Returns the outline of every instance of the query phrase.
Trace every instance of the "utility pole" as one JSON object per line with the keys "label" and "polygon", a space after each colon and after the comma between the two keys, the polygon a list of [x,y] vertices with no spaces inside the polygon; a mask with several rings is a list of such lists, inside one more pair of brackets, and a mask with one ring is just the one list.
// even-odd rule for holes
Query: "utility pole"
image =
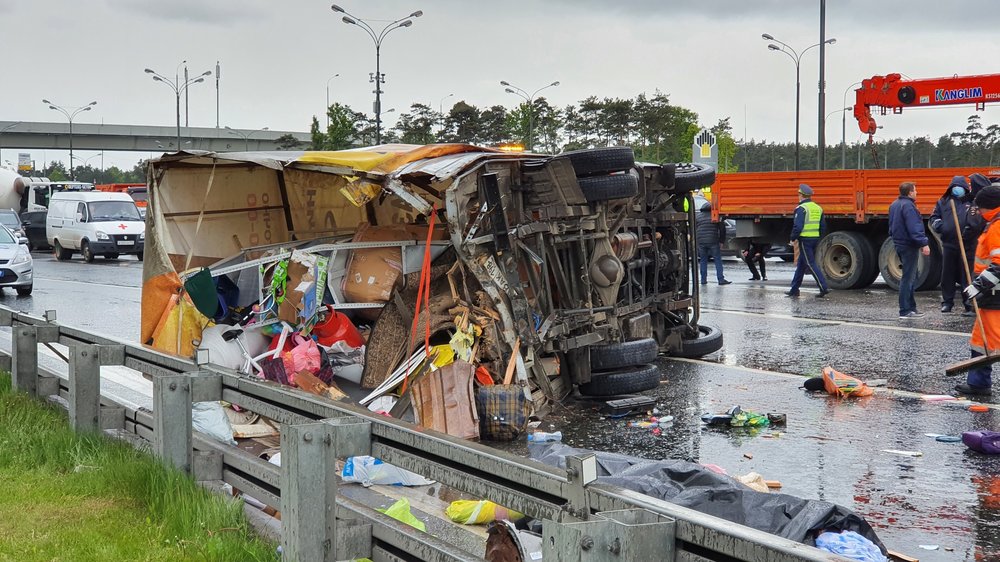
{"label": "utility pole", "polygon": [[216,66],[215,76],[216,88],[216,107],[217,119],[216,128],[220,128],[219,111],[219,98],[220,82],[221,70],[219,61],[217,61]]}
{"label": "utility pole", "polygon": [[825,33],[825,0],[820,0],[820,32],[819,71],[818,118],[819,122],[818,147],[818,170],[825,170],[825,62],[825,46],[826,42]]}

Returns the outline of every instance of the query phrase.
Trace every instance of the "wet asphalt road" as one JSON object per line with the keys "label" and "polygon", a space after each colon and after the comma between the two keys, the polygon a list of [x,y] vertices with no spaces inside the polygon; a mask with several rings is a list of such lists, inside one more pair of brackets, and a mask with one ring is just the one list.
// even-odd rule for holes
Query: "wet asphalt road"
{"label": "wet asphalt road", "polygon": [[[925,433],[955,435],[974,428],[995,429],[1000,425],[1000,410],[972,414],[965,403],[924,401],[918,395],[946,393],[957,380],[943,377],[944,366],[968,357],[967,340],[972,319],[938,313],[938,292],[917,293],[918,306],[928,315],[920,320],[899,321],[895,293],[879,281],[866,291],[835,291],[826,299],[816,299],[814,286],[808,281],[799,300],[783,297],[792,273],[791,266],[774,260],[768,263],[770,281],[750,283],[744,264],[727,258],[725,275],[735,283],[723,288],[711,282],[703,291],[703,321],[721,326],[726,341],[722,351],[700,360],[661,359],[663,382],[653,393],[661,411],[677,419],[658,436],[648,429],[626,428],[626,420],[606,419],[585,403],[561,407],[543,422],[543,429],[562,430],[566,444],[654,458],[680,458],[715,464],[736,475],[754,471],[783,484],[781,492],[839,503],[865,516],[888,546],[926,561],[1000,558],[1000,460],[967,452],[962,444],[938,442]],[[133,258],[86,264],[78,256],[69,262],[56,262],[49,254],[35,253],[36,289],[31,297],[19,297],[4,289],[0,304],[37,314],[56,308],[60,322],[132,342],[137,341],[142,264]],[[860,400],[840,400],[800,389],[803,376],[816,376],[825,364],[863,379],[888,379],[890,391]],[[708,428],[699,422],[702,412],[723,412],[735,404],[754,411],[787,413],[787,426],[760,430]],[[922,452],[920,458],[887,453],[884,448]],[[522,441],[503,448],[523,453],[527,450]],[[938,551],[923,550],[917,545],[939,545]]]}

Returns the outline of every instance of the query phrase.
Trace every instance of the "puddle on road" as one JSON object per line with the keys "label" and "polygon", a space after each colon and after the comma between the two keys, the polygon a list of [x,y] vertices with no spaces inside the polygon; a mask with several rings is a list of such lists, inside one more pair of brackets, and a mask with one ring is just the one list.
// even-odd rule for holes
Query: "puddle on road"
{"label": "puddle on road", "polygon": [[[881,395],[858,400],[841,400],[800,390],[800,380],[728,369],[724,366],[667,361],[661,364],[666,382],[654,392],[661,415],[674,415],[675,421],[658,436],[648,429],[626,427],[627,422],[642,419],[637,417],[617,420],[605,418],[586,404],[562,408],[546,418],[540,430],[561,430],[565,444],[655,459],[682,459],[719,465],[735,476],[757,471],[769,480],[781,480],[783,493],[842,504],[866,518],[889,548],[929,561],[989,559],[1000,556],[1000,459],[969,453],[961,443],[942,443],[924,433],[956,435],[973,428],[996,428],[1000,412],[972,413],[957,405]],[[778,412],[787,414],[787,426],[757,429],[706,427],[699,421],[703,412],[723,412],[734,405],[762,413]],[[524,455],[527,451],[524,441],[502,447]],[[886,450],[919,451],[923,456],[913,457],[882,451]],[[920,550],[918,544],[940,544],[938,551]],[[781,437],[769,436],[777,430]]]}

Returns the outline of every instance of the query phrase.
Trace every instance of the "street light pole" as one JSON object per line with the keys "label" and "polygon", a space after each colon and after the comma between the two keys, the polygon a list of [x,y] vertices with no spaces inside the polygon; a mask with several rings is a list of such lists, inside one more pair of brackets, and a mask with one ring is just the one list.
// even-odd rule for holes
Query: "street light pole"
{"label": "street light pole", "polygon": [[[825,110],[825,48],[826,44],[825,33],[825,4],[826,0],[820,0],[820,12],[819,67],[818,98],[818,117],[824,116]],[[820,119],[818,126],[818,170],[825,170],[825,119]]]}
{"label": "street light pole", "polygon": [[412,26],[413,22],[412,18],[417,18],[423,15],[422,11],[418,10],[405,17],[390,22],[378,33],[365,21],[348,13],[345,9],[333,3],[331,7],[332,11],[345,14],[342,19],[345,24],[356,25],[365,31],[373,39],[376,49],[376,71],[369,81],[375,83],[375,98],[374,107],[376,130],[376,144],[381,144],[381,85],[384,81],[384,76],[380,71],[380,49],[382,42],[388,33],[396,29]]}
{"label": "street light pole", "polygon": [[261,129],[253,130],[245,134],[238,130],[232,128],[228,126],[225,126],[225,129],[231,134],[241,137],[245,142],[245,151],[249,153],[249,137],[255,133],[258,132],[268,131],[269,130],[268,126]]}
{"label": "street light pole", "polygon": [[[800,64],[802,56],[810,49],[820,46],[821,42],[805,48],[800,53],[787,44],[775,38],[771,34],[764,33],[761,37],[765,40],[774,42],[767,45],[769,50],[780,52],[785,54],[791,58],[795,66],[796,76],[796,99],[795,122],[795,170],[799,170],[800,164],[799,154],[800,154],[799,130],[800,124]],[[834,44],[836,41],[835,37],[823,42],[826,44]],[[780,47],[774,43],[780,44]]]}
{"label": "street light pole", "polygon": [[529,122],[528,125],[528,146],[527,148],[530,153],[533,149],[533,131],[534,109],[533,102],[537,94],[542,90],[560,85],[560,81],[555,81],[534,91],[529,95],[527,91],[506,81],[500,81],[500,85],[505,86],[505,92],[517,95],[525,99],[527,105]]}
{"label": "street light pole", "polygon": [[84,106],[75,108],[66,108],[57,105],[43,98],[42,103],[49,105],[50,109],[56,110],[62,113],[67,117],[69,124],[69,165],[70,179],[75,181],[75,175],[73,167],[73,120],[80,112],[89,111],[98,103],[94,101]]}
{"label": "street light pole", "polygon": [[180,98],[182,92],[186,93],[188,88],[193,84],[203,82],[205,78],[211,75],[212,71],[206,71],[196,77],[191,79],[187,79],[181,84],[178,77],[173,81],[149,68],[145,68],[144,72],[152,75],[153,81],[165,83],[174,92],[176,101],[176,138],[177,146],[176,148],[179,152],[181,145],[180,106]]}
{"label": "street light pole", "polygon": [[[848,106],[846,106],[841,109],[837,110],[827,113],[824,119],[824,126],[829,117],[834,114],[840,112],[845,119],[846,117],[846,112],[852,108]],[[842,156],[842,169],[846,169],[846,165],[843,160],[843,154]]]}
{"label": "street light pole", "polygon": [[[846,111],[842,115],[842,163],[843,169],[846,169]],[[842,102],[846,109],[846,95],[853,87],[861,84],[860,81],[852,84],[845,89],[843,96]]]}
{"label": "street light pole", "polygon": [[326,107],[325,111],[327,128],[329,129],[330,123],[329,111],[330,105],[330,81],[334,78],[339,77],[339,73],[329,77],[326,83]]}
{"label": "street light pole", "polygon": [[219,128],[220,124],[219,119],[220,112],[219,111],[219,100],[221,69],[219,61],[217,61],[216,66],[215,74],[216,94],[216,107],[217,119],[216,128]]}

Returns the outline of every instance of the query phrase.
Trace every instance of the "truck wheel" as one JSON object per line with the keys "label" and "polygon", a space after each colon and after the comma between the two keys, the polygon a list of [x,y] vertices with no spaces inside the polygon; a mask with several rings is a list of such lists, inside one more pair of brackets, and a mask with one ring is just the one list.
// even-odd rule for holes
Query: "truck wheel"
{"label": "truck wheel", "polygon": [[658,355],[658,347],[656,342],[652,337],[624,342],[590,346],[590,355],[591,367],[593,371],[602,371],[652,363]]}
{"label": "truck wheel", "polygon": [[832,289],[847,290],[861,288],[877,266],[874,250],[870,242],[861,232],[839,231],[824,237],[820,242],[817,249],[818,264]]}
{"label": "truck wheel", "polygon": [[618,174],[580,178],[578,182],[585,199],[589,202],[596,202],[620,199],[625,199],[633,197],[638,194],[638,179],[630,173]]}
{"label": "truck wheel", "polygon": [[682,339],[682,343],[680,351],[672,355],[684,358],[698,358],[715,352],[721,349],[723,345],[723,334],[719,328],[711,325],[698,325],[699,334],[697,338],[689,339]]}
{"label": "truck wheel", "polygon": [[25,286],[16,287],[16,291],[19,296],[30,296],[32,292],[33,288],[33,284]]}
{"label": "truck wheel", "polygon": [[61,245],[58,240],[56,240],[53,247],[54,253],[56,260],[62,261],[71,259],[72,255],[72,251],[64,249]]}
{"label": "truck wheel", "polygon": [[592,396],[609,396],[638,393],[656,388],[660,381],[660,369],[655,365],[642,365],[614,371],[593,373],[590,382],[579,386],[581,394]]}
{"label": "truck wheel", "polygon": [[[935,244],[931,244],[931,256],[918,256],[917,273],[915,283],[916,290],[927,290],[932,289],[938,285],[940,281],[941,260],[940,253]],[[884,241],[879,253],[879,268],[883,279],[892,290],[898,291],[902,274],[902,266],[891,237]]]}
{"label": "truck wheel", "polygon": [[696,163],[678,163],[675,167],[674,191],[684,193],[711,186],[715,181],[716,173],[715,169],[708,165]]}
{"label": "truck wheel", "polygon": [[87,263],[91,263],[94,261],[95,257],[89,245],[88,241],[84,240],[81,245],[81,253],[83,258]]}
{"label": "truck wheel", "polygon": [[566,152],[560,155],[568,158],[574,167],[577,177],[584,177],[624,171],[631,169],[635,164],[633,148],[629,147],[607,147],[603,148],[588,149]]}

